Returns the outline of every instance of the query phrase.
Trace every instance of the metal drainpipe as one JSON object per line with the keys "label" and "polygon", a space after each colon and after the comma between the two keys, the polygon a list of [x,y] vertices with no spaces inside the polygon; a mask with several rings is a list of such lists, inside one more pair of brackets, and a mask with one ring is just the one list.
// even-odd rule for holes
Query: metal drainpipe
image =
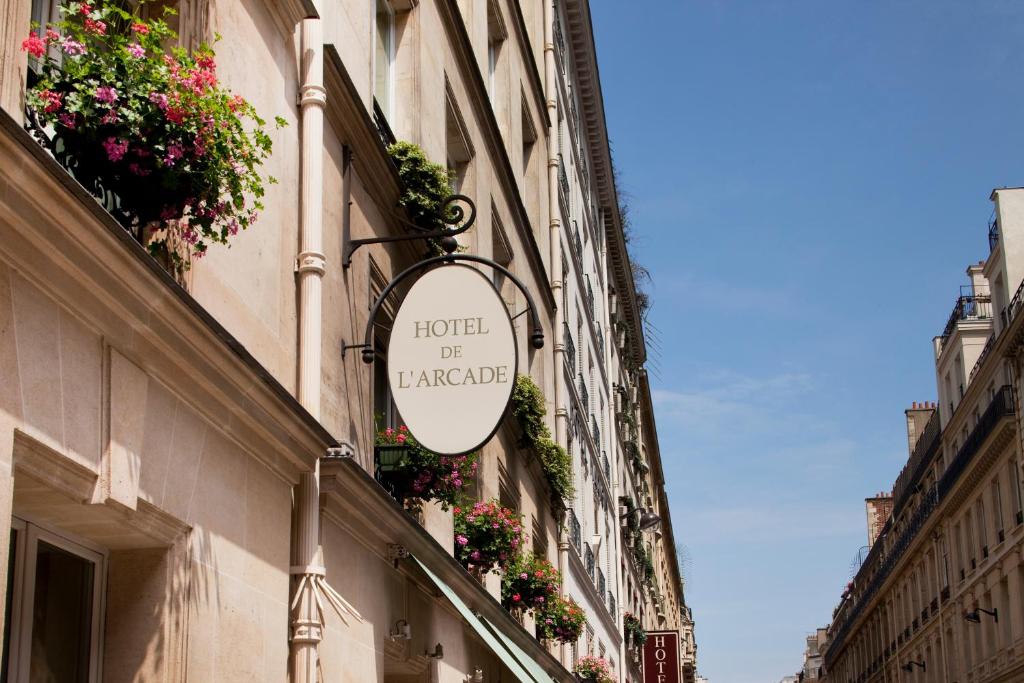
{"label": "metal drainpipe", "polygon": [[[548,192],[548,219],[550,250],[550,285],[555,302],[554,339],[555,435],[557,443],[565,447],[567,443],[567,410],[565,405],[564,368],[564,311],[561,305],[562,301],[563,275],[561,265],[561,246],[560,242],[561,226],[558,187],[558,134],[557,87],[554,38],[555,0],[548,0],[544,5],[544,46],[545,96],[548,121],[548,153],[547,170]],[[558,525],[558,570],[563,577],[568,569],[568,545],[565,526],[566,516],[564,511]],[[563,665],[572,665],[568,660],[568,648],[564,643],[560,648],[560,659]],[[564,582],[558,590],[564,598]]]}
{"label": "metal drainpipe", "polygon": [[[304,19],[301,24],[301,85],[299,95],[301,130],[301,167],[300,188],[301,196],[300,251],[297,261],[299,290],[298,400],[317,419],[320,415],[322,316],[322,282],[327,262],[323,253],[323,125],[326,94],[323,84],[323,51],[322,28],[320,19]],[[319,538],[319,458],[312,472],[301,473],[295,500],[295,544],[291,573],[294,577],[291,619],[291,683],[316,683],[318,679],[318,647],[322,638],[323,626],[313,578],[324,574]]]}

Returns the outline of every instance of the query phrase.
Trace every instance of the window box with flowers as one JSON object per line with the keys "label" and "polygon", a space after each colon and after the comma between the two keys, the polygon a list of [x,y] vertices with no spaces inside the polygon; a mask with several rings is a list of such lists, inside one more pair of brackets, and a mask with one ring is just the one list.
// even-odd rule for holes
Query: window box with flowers
{"label": "window box with flowers", "polygon": [[647,639],[647,635],[639,618],[630,612],[626,612],[623,617],[623,627],[627,642],[631,648],[638,648],[643,646]]}
{"label": "window box with flowers", "polygon": [[545,608],[537,613],[537,627],[538,637],[544,640],[554,640],[564,643],[571,643],[577,641],[582,634],[586,620],[583,611],[577,603],[570,598],[558,597],[547,602]]}
{"label": "window box with flowers", "polygon": [[509,611],[525,612],[542,610],[549,601],[557,597],[559,587],[561,583],[561,576],[550,562],[531,553],[531,554],[518,557],[504,569],[501,588],[502,603]]}
{"label": "window box with flowers", "polygon": [[526,541],[522,518],[513,511],[492,500],[488,502],[479,502],[467,507],[454,506],[455,556],[470,571],[481,575],[492,570],[498,573],[498,567],[516,558]]}
{"label": "window box with flowers", "polygon": [[418,501],[436,501],[446,510],[462,499],[465,489],[475,477],[478,467],[478,453],[455,456],[441,455],[420,447],[404,425],[396,429],[389,427],[377,433],[375,451],[375,477],[397,501],[404,503]]}
{"label": "window box with flowers", "polygon": [[164,46],[176,40],[176,35],[161,18],[145,20],[114,3],[69,2],[61,6],[62,19],[54,24],[35,28],[21,46],[36,62],[36,77],[26,96],[28,125],[34,135],[77,180],[101,202],[122,225],[171,271],[179,275],[213,243],[226,244],[238,231],[252,226],[263,207],[264,183],[276,182],[258,171],[271,152],[271,140],[251,103],[219,85],[213,51],[206,45],[191,53],[178,47],[167,54]]}
{"label": "window box with flowers", "polygon": [[613,683],[614,679],[612,675],[608,661],[603,658],[590,655],[584,655],[578,660],[573,670],[578,680],[590,683]]}

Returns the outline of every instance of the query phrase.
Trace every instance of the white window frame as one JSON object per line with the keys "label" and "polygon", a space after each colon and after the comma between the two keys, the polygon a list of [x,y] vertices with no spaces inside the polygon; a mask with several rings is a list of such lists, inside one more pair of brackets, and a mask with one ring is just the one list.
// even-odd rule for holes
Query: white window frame
{"label": "white window frame", "polygon": [[89,683],[98,683],[102,680],[103,622],[105,611],[107,560],[107,550],[43,523],[13,515],[10,527],[17,532],[13,570],[9,657],[7,679],[11,683],[26,683],[30,682],[31,646],[35,584],[35,573],[39,540],[93,563],[94,567],[92,612],[89,660]]}
{"label": "white window frame", "polygon": [[[371,79],[373,96],[377,101],[386,119],[391,122],[394,116],[395,67],[396,55],[396,13],[390,0],[372,0],[373,18],[373,41]],[[384,96],[386,101],[382,102],[378,97],[377,88],[378,63],[376,46],[378,29],[378,17],[382,7],[388,17],[388,29],[386,35],[385,52],[387,56],[387,70]]]}

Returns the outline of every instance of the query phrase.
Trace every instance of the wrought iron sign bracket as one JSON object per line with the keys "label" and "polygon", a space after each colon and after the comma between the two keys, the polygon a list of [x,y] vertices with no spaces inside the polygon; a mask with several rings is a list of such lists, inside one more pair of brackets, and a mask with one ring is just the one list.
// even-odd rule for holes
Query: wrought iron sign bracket
{"label": "wrought iron sign bracket", "polygon": [[[468,230],[475,220],[476,212],[475,206],[468,196],[455,194],[450,196],[443,202],[440,213],[442,223],[455,227],[436,230],[427,230],[406,221],[418,234],[350,240],[346,232],[343,242],[343,267],[349,267],[352,253],[361,246],[368,244],[395,242],[422,239],[440,239],[441,247],[445,253],[422,260],[398,274],[382,291],[371,308],[362,344],[342,344],[341,351],[343,359],[349,349],[361,349],[362,360],[368,364],[374,361],[373,333],[376,317],[383,303],[399,283],[412,274],[418,273],[436,265],[444,265],[460,262],[477,263],[491,268],[507,277],[523,294],[527,302],[526,309],[515,315],[512,320],[524,314],[529,314],[531,327],[530,344],[536,350],[544,347],[545,337],[533,296],[521,280],[505,267],[489,259],[474,255],[453,253],[459,248],[455,236]],[[460,204],[468,205],[468,213]]]}
{"label": "wrought iron sign bracket", "polygon": [[[455,236],[465,232],[473,225],[476,215],[475,206],[468,196],[456,194],[448,197],[443,201],[438,213],[440,221],[444,226],[453,226],[436,229],[427,229],[401,217],[397,219],[412,229],[412,234],[356,239],[351,239],[349,231],[349,221],[345,221],[343,232],[342,266],[347,269],[351,264],[352,254],[363,245],[435,239],[440,240],[442,249],[447,253],[452,253],[459,247]],[[466,211],[460,203],[469,206],[468,217]]]}

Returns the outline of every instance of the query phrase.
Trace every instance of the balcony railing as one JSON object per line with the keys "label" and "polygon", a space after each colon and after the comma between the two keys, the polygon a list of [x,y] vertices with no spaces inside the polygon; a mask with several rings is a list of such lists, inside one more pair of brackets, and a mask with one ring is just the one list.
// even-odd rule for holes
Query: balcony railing
{"label": "balcony railing", "polygon": [[1007,327],[1014,319],[1019,311],[1024,300],[1024,279],[1022,281],[1008,305],[1002,310],[1002,318],[1004,327]]}
{"label": "balcony railing", "polygon": [[578,221],[573,220],[568,224],[569,236],[569,240],[572,250],[574,259],[580,260],[582,263],[582,245]]}
{"label": "balcony railing", "polygon": [[982,320],[992,318],[991,295],[986,291],[976,291],[970,294],[962,294],[958,298],[941,336],[948,339],[959,322],[967,320]]}
{"label": "balcony railing", "polygon": [[969,375],[969,380],[973,380],[975,376],[979,371],[994,345],[996,340],[996,334],[992,333],[988,338],[976,362]]}
{"label": "balcony railing", "polygon": [[945,496],[953,487],[963,472],[976,454],[981,445],[988,437],[1002,418],[1014,414],[1015,410],[1012,388],[1008,385],[1004,385],[996,394],[940,479],[938,485],[940,498]]}
{"label": "balcony railing", "polygon": [[588,274],[586,277],[586,299],[588,310],[592,318],[595,316],[595,300],[593,288]]}
{"label": "balcony railing", "polygon": [[602,463],[602,468],[605,474],[606,479],[611,483],[610,470],[610,463],[606,451],[602,451],[601,457]]}
{"label": "balcony railing", "polygon": [[574,512],[571,508],[568,512],[568,519],[567,523],[569,534],[570,543],[576,549],[577,553],[581,552],[581,525]]}
{"label": "balcony railing", "polygon": [[993,216],[988,226],[988,239],[990,247],[990,251],[995,249],[999,242],[999,230],[997,217]]}
{"label": "balcony railing", "polygon": [[935,409],[917,441],[913,451],[907,463],[897,478],[893,488],[893,516],[897,517],[909,495],[923,476],[939,446],[941,434],[940,417],[939,411]]}
{"label": "balcony railing", "polygon": [[596,418],[592,414],[591,419],[592,435],[595,447],[600,449],[601,445],[601,435],[599,426]]}
{"label": "balcony railing", "polygon": [[584,565],[587,573],[591,580],[594,580],[595,563],[593,551],[589,543],[584,543]]}
{"label": "balcony railing", "polygon": [[567,323],[563,323],[564,342],[565,360],[571,372],[574,372],[576,367],[576,348],[569,325]]}
{"label": "balcony railing", "polygon": [[617,614],[616,607],[617,609],[616,601],[615,597],[612,591],[608,591],[608,608],[609,612],[613,619],[613,620],[617,619]]}
{"label": "balcony railing", "polygon": [[385,147],[389,147],[398,141],[390,126],[383,111],[374,97],[373,106],[373,121],[377,129],[383,143]]}
{"label": "balcony railing", "polygon": [[584,411],[589,412],[589,392],[586,383],[582,374],[579,374],[579,388],[580,400]]}
{"label": "balcony railing", "polygon": [[563,196],[562,199],[566,206],[568,205],[569,189],[568,177],[567,176],[563,156],[559,153],[559,185],[560,191]]}
{"label": "balcony railing", "polygon": [[606,590],[606,582],[603,570],[599,569],[597,571],[597,586],[598,592],[601,598],[603,602],[605,596]]}
{"label": "balcony railing", "polygon": [[[1015,408],[1011,386],[1002,387],[994,397],[938,482],[922,493],[921,501],[898,538],[878,561],[876,569],[873,563],[865,563],[854,582],[859,584],[862,572],[867,583],[863,591],[850,598],[851,606],[839,612],[844,614],[841,619],[837,616],[833,623],[839,625],[833,632],[826,659],[831,664],[844,643],[853,624],[891,573],[937,506],[953,488],[983,444],[993,432],[1003,418],[1015,414]],[[883,537],[876,540],[876,545],[886,543]]]}

